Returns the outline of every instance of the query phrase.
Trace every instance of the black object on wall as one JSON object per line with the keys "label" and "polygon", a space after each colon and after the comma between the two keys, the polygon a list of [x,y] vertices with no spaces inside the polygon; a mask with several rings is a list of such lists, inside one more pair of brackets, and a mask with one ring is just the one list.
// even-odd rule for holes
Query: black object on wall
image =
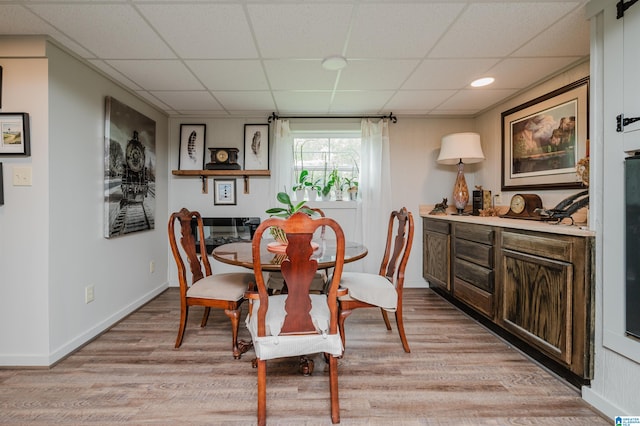
{"label": "black object on wall", "polygon": [[640,152],[631,157],[628,157],[625,161],[625,226],[626,230],[625,234],[626,242],[626,332],[631,335],[640,338],[640,224]]}
{"label": "black object on wall", "polygon": [[3,185],[3,172],[2,163],[0,163],[0,205],[2,205],[4,204]]}

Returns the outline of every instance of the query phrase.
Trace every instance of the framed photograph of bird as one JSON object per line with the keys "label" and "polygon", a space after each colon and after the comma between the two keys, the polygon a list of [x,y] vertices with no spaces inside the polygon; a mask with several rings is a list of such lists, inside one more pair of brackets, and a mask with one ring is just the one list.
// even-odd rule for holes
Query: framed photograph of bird
{"label": "framed photograph of bird", "polygon": [[269,170],[269,124],[245,124],[244,131],[244,170]]}

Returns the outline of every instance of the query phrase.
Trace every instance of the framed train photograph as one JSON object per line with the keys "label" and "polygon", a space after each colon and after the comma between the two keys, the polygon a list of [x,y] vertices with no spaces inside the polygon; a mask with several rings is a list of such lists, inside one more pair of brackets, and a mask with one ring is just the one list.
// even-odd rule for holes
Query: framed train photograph
{"label": "framed train photograph", "polygon": [[126,105],[111,97],[106,97],[105,138],[104,194],[104,238],[111,238],[135,232],[154,229],[155,217],[155,158],[156,130],[155,121]]}

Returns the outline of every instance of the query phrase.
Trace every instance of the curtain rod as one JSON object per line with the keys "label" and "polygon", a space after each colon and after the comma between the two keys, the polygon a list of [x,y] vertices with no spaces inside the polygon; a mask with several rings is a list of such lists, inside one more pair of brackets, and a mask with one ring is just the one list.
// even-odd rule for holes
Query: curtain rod
{"label": "curtain rod", "polygon": [[393,123],[397,123],[397,117],[391,112],[388,116],[383,115],[365,116],[280,116],[273,112],[268,118],[268,124],[278,119],[341,119],[352,119],[359,118],[357,119],[370,118],[376,118],[389,119]]}

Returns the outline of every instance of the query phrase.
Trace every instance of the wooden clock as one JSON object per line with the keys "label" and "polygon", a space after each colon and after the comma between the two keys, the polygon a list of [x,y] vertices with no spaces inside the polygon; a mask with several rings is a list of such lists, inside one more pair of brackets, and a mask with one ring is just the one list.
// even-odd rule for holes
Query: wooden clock
{"label": "wooden clock", "polygon": [[238,156],[239,150],[236,148],[208,148],[211,153],[211,162],[206,164],[206,169],[211,170],[238,170],[242,168],[238,163]]}
{"label": "wooden clock", "polygon": [[542,209],[543,207],[541,198],[535,194],[516,194],[511,199],[509,211],[500,217],[510,218],[527,219],[542,220],[541,215],[535,209]]}

